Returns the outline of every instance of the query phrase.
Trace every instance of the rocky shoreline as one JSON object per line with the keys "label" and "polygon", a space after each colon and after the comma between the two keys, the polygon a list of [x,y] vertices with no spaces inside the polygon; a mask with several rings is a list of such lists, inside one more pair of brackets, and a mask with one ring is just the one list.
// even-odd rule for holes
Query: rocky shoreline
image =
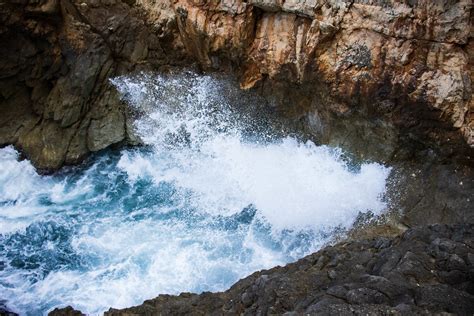
{"label": "rocky shoreline", "polygon": [[[374,314],[417,314],[450,313],[468,316],[474,309],[474,247],[472,198],[474,191],[474,102],[472,92],[474,53],[472,3],[468,0],[453,1],[265,0],[238,1],[144,0],[13,0],[0,3],[0,97],[0,146],[13,144],[42,172],[54,172],[63,166],[80,162],[90,154],[111,146],[140,145],[140,139],[133,133],[132,116],[109,81],[111,77],[143,71],[169,72],[185,67],[237,76],[242,89],[249,89],[261,96],[266,107],[310,139],[347,149],[359,159],[375,160],[395,166],[392,179],[401,190],[393,190],[393,214],[406,231],[399,236],[399,231],[381,237],[359,234],[286,266],[258,272],[240,281],[224,293],[182,294],[178,296],[162,295],[137,307],[123,310],[109,310],[108,315],[205,314]],[[81,315],[70,308],[52,311],[51,315]],[[0,304],[0,315],[11,315],[4,307]]]}
{"label": "rocky shoreline", "polygon": [[[268,315],[350,315],[440,315],[444,313],[459,315],[470,315],[474,309],[474,234],[473,225],[431,225],[409,229],[400,236],[394,238],[380,237],[344,242],[331,246],[285,266],[257,272],[238,282],[225,292],[195,294],[183,293],[178,296],[161,295],[154,299],[145,301],[142,305],[121,310],[111,309],[104,315]],[[52,310],[50,316],[82,315],[70,308]]]}

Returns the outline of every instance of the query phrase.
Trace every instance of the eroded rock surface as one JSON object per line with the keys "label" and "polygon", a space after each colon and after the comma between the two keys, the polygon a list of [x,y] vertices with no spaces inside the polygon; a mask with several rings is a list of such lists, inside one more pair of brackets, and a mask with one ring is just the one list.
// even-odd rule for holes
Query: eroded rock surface
{"label": "eroded rock surface", "polygon": [[[154,19],[155,25],[145,24],[147,14],[121,1],[71,1],[42,0],[38,1],[11,1],[0,4],[0,40],[2,44],[0,51],[0,145],[13,144],[20,148],[39,169],[54,170],[65,164],[78,162],[89,153],[117,143],[134,143],[134,138],[126,125],[127,113],[115,90],[108,81],[110,77],[141,69],[149,69],[172,63],[172,56],[179,56],[181,50],[178,43],[162,40],[177,28],[164,17]],[[173,47],[173,54],[168,53]]]}
{"label": "eroded rock surface", "polygon": [[[346,242],[327,247],[292,264],[258,272],[238,282],[224,293],[182,294],[178,296],[162,295],[154,299],[145,301],[142,305],[121,310],[111,309],[104,314],[109,316],[124,315],[237,315],[260,315],[273,314],[298,315],[302,314],[321,315],[404,315],[409,314],[430,315],[444,313],[450,313],[458,315],[471,315],[474,308],[474,230],[472,225],[433,225],[408,230],[399,237],[395,238],[378,237],[371,239]],[[71,309],[54,311],[51,315],[70,315]]]}
{"label": "eroded rock surface", "polygon": [[[431,119],[448,122],[444,129],[459,129],[468,144],[474,145],[471,113],[473,109],[472,90],[472,32],[471,1],[389,1],[323,0],[300,1],[284,0],[224,1],[200,1],[174,0],[174,5],[182,38],[188,49],[206,67],[218,67],[219,57],[223,56],[234,61],[243,71],[241,83],[242,88],[251,88],[267,78],[288,82],[308,82],[318,79],[313,85],[320,85],[322,81],[328,88],[329,94],[344,105],[339,107],[342,114],[367,104],[368,111],[392,115],[391,123],[411,127]],[[411,112],[411,122],[397,122],[398,119],[406,120],[399,111]],[[440,133],[435,133],[428,137],[439,137]],[[421,107],[415,111],[409,107]]]}
{"label": "eroded rock surface", "polygon": [[1,4],[0,36],[3,44],[0,50],[0,84],[1,92],[0,145],[15,143],[40,169],[56,169],[61,165],[80,161],[89,151],[96,151],[116,143],[133,143],[130,129],[126,127],[126,112],[108,81],[109,77],[134,71],[156,69],[163,65],[188,64],[196,60],[203,69],[232,71],[240,76],[242,88],[259,90],[294,122],[300,122],[310,135],[321,142],[342,145],[351,144],[349,149],[364,156],[371,152],[381,152],[377,159],[386,161],[394,158],[400,150],[411,153],[446,147],[445,157],[467,150],[465,144],[474,145],[472,83],[473,77],[472,4],[470,0],[449,1],[267,0],[237,1],[145,0],[131,1],[109,0],[43,0],[39,1],[13,0]]}
{"label": "eroded rock surface", "polygon": [[[108,79],[121,74],[198,63],[203,70],[222,70],[238,74],[242,89],[253,89],[265,97],[269,107],[312,138],[324,143],[344,146],[360,158],[401,163],[407,196],[402,198],[403,223],[408,226],[440,222],[447,223],[472,222],[473,160],[474,130],[472,89],[474,56],[472,1],[322,0],[82,0],[8,0],[0,3],[0,106],[0,145],[15,144],[41,170],[51,170],[80,161],[88,154],[114,144],[134,144],[138,142],[130,127],[128,113]],[[350,241],[326,248],[293,264],[255,273],[223,293],[183,294],[177,297],[163,295],[134,308],[109,311],[109,315],[276,313],[347,314],[454,313],[464,315],[474,311],[473,294],[474,250],[472,225],[436,226],[412,228],[400,237]],[[75,310],[55,310],[56,315],[76,315]],[[459,165],[453,162],[458,155],[464,161]],[[0,314],[7,312],[0,303]]]}

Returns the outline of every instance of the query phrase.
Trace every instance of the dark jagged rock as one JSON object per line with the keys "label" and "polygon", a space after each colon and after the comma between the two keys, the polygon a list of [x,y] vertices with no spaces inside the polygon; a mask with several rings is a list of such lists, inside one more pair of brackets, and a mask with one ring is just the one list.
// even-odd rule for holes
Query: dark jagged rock
{"label": "dark jagged rock", "polygon": [[48,315],[53,316],[86,316],[83,313],[77,310],[76,310],[70,306],[68,306],[64,308],[57,308],[50,312]]}
{"label": "dark jagged rock", "polygon": [[391,239],[380,237],[367,240],[356,240],[329,246],[294,263],[285,266],[257,272],[238,282],[224,293],[182,294],[178,296],[161,295],[154,299],[145,301],[142,305],[121,310],[111,309],[104,314],[109,316],[128,315],[215,315],[230,314],[258,315],[275,314],[296,315],[305,314],[328,315],[394,315],[415,314],[428,315],[446,313],[461,315],[471,315],[474,307],[474,225],[435,225],[409,229],[399,237]]}

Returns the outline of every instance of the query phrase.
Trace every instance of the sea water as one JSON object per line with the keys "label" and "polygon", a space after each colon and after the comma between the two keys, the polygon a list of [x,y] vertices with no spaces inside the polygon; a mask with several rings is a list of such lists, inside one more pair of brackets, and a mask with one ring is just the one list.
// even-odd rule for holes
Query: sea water
{"label": "sea water", "polygon": [[318,249],[338,231],[350,228],[359,215],[369,212],[377,216],[386,209],[384,194],[390,169],[377,163],[354,164],[347,160],[340,149],[323,146],[278,133],[264,117],[246,110],[257,107],[223,79],[186,72],[172,75],[144,74],[113,79],[111,83],[118,91],[135,119],[133,130],[145,145],[136,148],[104,151],[80,166],[65,169],[53,175],[39,175],[27,160],[19,160],[19,153],[11,147],[0,149],[0,297],[10,309],[23,315],[42,315],[54,308],[70,305],[89,314],[99,314],[110,307],[121,308],[139,304],[160,294],[176,294],[183,292],[223,291],[235,282],[255,271],[294,261]]}

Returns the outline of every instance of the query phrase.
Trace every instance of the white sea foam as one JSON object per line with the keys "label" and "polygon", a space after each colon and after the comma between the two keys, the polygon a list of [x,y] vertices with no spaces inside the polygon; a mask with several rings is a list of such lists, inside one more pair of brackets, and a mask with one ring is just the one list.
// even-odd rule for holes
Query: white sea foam
{"label": "white sea foam", "polygon": [[1,160],[0,169],[0,196],[2,200],[8,200],[15,201],[28,199],[29,195],[35,192],[35,182],[38,182],[40,178],[37,174],[33,166],[27,161],[18,161],[19,154],[12,146],[8,146],[0,151],[0,162]]}
{"label": "white sea foam", "polygon": [[0,271],[0,298],[7,299],[7,305],[22,314],[33,315],[43,314],[57,306],[71,305],[90,314],[98,314],[111,306],[119,308],[138,304],[161,293],[177,294],[182,291],[223,291],[234,282],[256,270],[286,263],[318,249],[328,238],[333,229],[350,227],[360,212],[382,213],[386,207],[383,198],[385,183],[390,169],[375,163],[366,163],[356,168],[346,163],[340,150],[288,137],[278,138],[260,137],[260,132],[250,135],[246,131],[261,127],[252,117],[233,111],[235,107],[252,107],[252,104],[232,104],[246,100],[232,97],[229,84],[215,78],[186,73],[167,77],[150,75],[117,78],[113,82],[139,117],[135,125],[137,133],[149,147],[144,149],[132,149],[101,155],[91,166],[55,176],[39,176],[28,161],[18,161],[18,153],[11,147],[0,149],[0,246],[0,260],[4,266]]}
{"label": "white sea foam", "polygon": [[[338,152],[322,146],[316,146],[310,142],[302,144],[289,137],[277,143],[263,145],[246,143],[232,137],[226,137],[211,140],[203,145],[199,153],[194,153],[191,161],[172,156],[173,166],[161,164],[161,153],[153,154],[146,159],[142,155],[128,152],[123,155],[118,166],[127,172],[131,179],[150,176],[157,184],[163,181],[175,183],[178,187],[190,190],[194,196],[192,201],[195,207],[204,212],[216,212],[227,215],[241,211],[245,207],[251,204],[255,206],[259,214],[264,218],[276,229],[318,229],[340,226],[349,227],[360,212],[371,211],[377,215],[387,207],[381,200],[389,170],[377,164],[363,164],[358,172],[351,172],[341,158]],[[177,155],[184,154],[181,150]]]}
{"label": "white sea foam", "polygon": [[[359,213],[369,211],[379,215],[386,207],[381,198],[385,190],[385,181],[391,169],[376,163],[364,163],[358,172],[352,172],[341,158],[341,151],[324,146],[317,146],[311,142],[302,143],[291,137],[264,142],[246,141],[241,134],[241,128],[223,94],[228,91],[217,82],[209,77],[189,74],[181,80],[181,87],[189,92],[174,98],[166,97],[156,100],[149,97],[160,91],[166,96],[168,91],[176,92],[175,83],[164,77],[117,78],[114,82],[133,107],[146,111],[148,119],[140,121],[137,125],[137,131],[146,143],[155,147],[155,151],[148,156],[126,152],[117,166],[127,172],[130,178],[151,177],[155,182],[172,181],[179,187],[189,189],[194,196],[195,207],[205,212],[234,213],[251,204],[257,208],[260,215],[276,229],[318,229],[338,226],[349,227]],[[181,146],[174,145],[171,149],[167,147],[170,134],[180,141],[185,138],[186,143]],[[150,99],[155,100],[155,108],[150,103]],[[214,111],[217,104],[220,111]]]}

